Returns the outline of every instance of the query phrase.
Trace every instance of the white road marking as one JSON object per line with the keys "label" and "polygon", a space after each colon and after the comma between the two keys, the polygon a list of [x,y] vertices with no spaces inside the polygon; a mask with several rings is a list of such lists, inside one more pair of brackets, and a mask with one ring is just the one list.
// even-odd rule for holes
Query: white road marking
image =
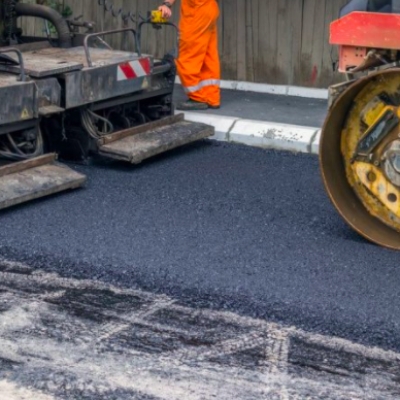
{"label": "white road marking", "polygon": [[[134,290],[127,290],[90,280],[80,281],[32,270],[27,265],[0,261],[0,307],[0,379],[0,394],[2,387],[10,400],[23,400],[30,397],[39,400],[53,400],[60,391],[65,395],[77,391],[92,399],[118,392],[121,399],[131,399],[134,393],[154,397],[158,400],[206,399],[271,400],[337,399],[374,400],[383,396],[386,400],[399,399],[398,382],[400,375],[400,354],[376,348],[370,348],[341,339],[311,334],[292,327],[288,327],[227,312],[197,309],[179,305],[171,298]],[[292,363],[294,337],[301,348],[303,342],[314,349],[320,349],[329,355],[318,364],[310,358],[311,369]],[[329,360],[330,352],[359,358],[377,364],[362,372],[354,371]]]}

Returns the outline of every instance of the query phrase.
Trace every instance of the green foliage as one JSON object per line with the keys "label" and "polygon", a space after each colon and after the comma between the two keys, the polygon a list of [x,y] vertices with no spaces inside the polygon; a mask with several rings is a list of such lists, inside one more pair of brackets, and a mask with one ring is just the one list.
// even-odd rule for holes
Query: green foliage
{"label": "green foliage", "polygon": [[64,18],[66,18],[70,17],[73,13],[71,7],[67,5],[68,6],[64,6],[63,2],[58,0],[47,0],[47,5],[52,8],[56,10],[62,14]]}
{"label": "green foliage", "polygon": [[[73,12],[70,6],[64,6],[63,1],[61,0],[44,0],[43,5],[50,7],[54,9],[60,13],[64,18],[67,18],[73,15]],[[51,35],[57,34],[56,33],[56,31],[54,27],[51,23],[48,23],[48,27]]]}

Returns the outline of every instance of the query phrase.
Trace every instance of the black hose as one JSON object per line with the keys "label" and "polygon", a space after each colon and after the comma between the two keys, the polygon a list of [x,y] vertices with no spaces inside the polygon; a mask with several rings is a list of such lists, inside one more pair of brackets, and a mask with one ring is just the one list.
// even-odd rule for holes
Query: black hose
{"label": "black hose", "polygon": [[29,16],[42,18],[47,20],[53,24],[58,34],[59,47],[63,48],[68,48],[72,47],[72,40],[70,30],[68,24],[61,14],[52,8],[36,4],[17,3],[15,6],[15,11],[18,16]]}

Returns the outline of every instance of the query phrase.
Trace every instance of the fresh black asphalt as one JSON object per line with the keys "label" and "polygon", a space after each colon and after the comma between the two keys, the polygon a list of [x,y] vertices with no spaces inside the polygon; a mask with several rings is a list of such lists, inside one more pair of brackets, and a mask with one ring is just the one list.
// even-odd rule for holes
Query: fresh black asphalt
{"label": "fresh black asphalt", "polygon": [[98,279],[127,287],[140,288],[169,295],[191,305],[236,311],[250,316],[266,318],[318,332],[336,335],[367,344],[400,351],[400,254],[377,247],[363,240],[344,223],[330,204],[322,186],[316,157],[275,152],[241,146],[204,141],[169,153],[136,167],[115,163],[73,167],[88,175],[87,188],[19,206],[0,213],[0,252],[3,256],[69,277]]}

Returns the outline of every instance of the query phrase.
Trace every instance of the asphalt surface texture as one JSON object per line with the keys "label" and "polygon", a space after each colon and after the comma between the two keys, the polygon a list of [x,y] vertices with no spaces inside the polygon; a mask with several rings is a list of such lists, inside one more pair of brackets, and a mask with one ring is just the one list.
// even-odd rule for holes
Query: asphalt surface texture
{"label": "asphalt surface texture", "polygon": [[[221,109],[211,109],[204,111],[195,111],[202,113],[208,113],[216,115],[224,115],[239,118],[306,126],[315,127],[321,127],[327,112],[327,101],[318,99],[306,98],[299,97],[239,91],[222,89],[221,92]],[[182,102],[187,99],[180,85],[176,85],[174,93],[174,99],[176,103]]]}
{"label": "asphalt surface texture", "polygon": [[276,152],[236,145],[202,141],[165,154],[135,167],[119,163],[98,162],[91,166],[72,166],[89,177],[86,188],[33,202],[1,212],[0,253],[5,259],[26,262],[32,267],[71,278],[99,280],[127,288],[140,289],[171,296],[181,304],[193,307],[233,311],[245,316],[279,322],[313,332],[337,336],[368,345],[375,345],[385,349],[400,350],[400,281],[399,254],[373,245],[362,239],[343,222],[328,200],[321,182],[317,157]]}
{"label": "asphalt surface texture", "polygon": [[24,263],[13,262],[0,258],[0,396],[2,400],[203,400],[207,399],[232,400],[398,400],[400,395],[400,354],[363,346],[341,339],[313,334],[297,329],[228,312],[179,305],[173,298],[142,291],[123,289],[97,281],[61,278],[58,274],[45,272]]}

